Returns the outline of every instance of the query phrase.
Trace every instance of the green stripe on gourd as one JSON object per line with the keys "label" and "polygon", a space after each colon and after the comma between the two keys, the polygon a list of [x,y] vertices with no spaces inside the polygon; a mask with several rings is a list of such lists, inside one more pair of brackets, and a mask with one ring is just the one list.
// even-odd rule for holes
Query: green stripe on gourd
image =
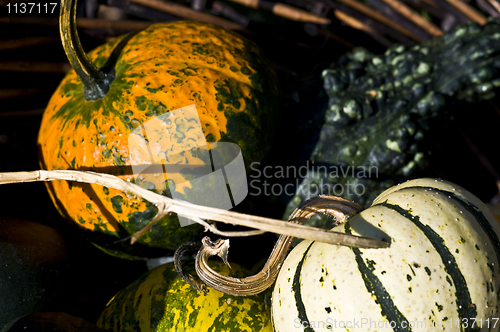
{"label": "green stripe on gourd", "polygon": [[[307,314],[306,315],[304,304],[302,300],[301,289],[301,274],[303,265],[312,244],[312,242],[308,247],[304,253],[302,258],[299,263],[293,278],[293,283],[292,287],[294,294],[297,311],[298,313],[298,317],[300,321],[308,321]],[[309,326],[304,328],[304,332],[310,332],[311,330]]]}
{"label": "green stripe on gourd", "polygon": [[[367,291],[375,298],[375,302],[380,305],[382,315],[386,317],[388,321],[394,322],[399,326],[401,326],[402,322],[406,322],[407,318],[402,314],[394,304],[390,296],[378,277],[373,273],[374,269],[374,262],[370,261],[364,262],[360,249],[356,248],[352,248],[358,267],[358,269],[362,276]],[[345,231],[348,235],[352,233],[348,224],[345,224]],[[401,331],[407,331],[407,328],[402,328]]]}
{"label": "green stripe on gourd", "polygon": [[429,190],[433,190],[444,195],[447,195],[449,199],[454,200],[470,213],[475,216],[476,219],[485,232],[487,233],[489,238],[494,245],[495,251],[498,259],[500,260],[500,241],[498,235],[493,228],[479,208],[468,202],[463,199],[452,192],[429,187],[412,187],[415,188],[423,188]]}
{"label": "green stripe on gourd", "polygon": [[[362,249],[334,246],[305,240],[289,253],[278,276],[273,293],[272,312],[276,332],[345,330],[351,332],[372,329],[384,331],[439,331],[441,324],[449,331],[499,331],[500,325],[494,323],[500,316],[498,312],[500,287],[498,245],[500,226],[491,213],[479,199],[462,188],[448,182],[431,179],[418,179],[390,188],[379,196],[370,207],[351,218],[345,225],[336,226],[333,230],[372,238],[383,239],[391,238],[391,247],[387,249]],[[301,303],[296,305],[299,291]],[[299,286],[293,281],[300,280]],[[477,319],[476,326],[471,324]]]}
{"label": "green stripe on gourd", "polygon": [[418,216],[411,215],[410,213],[402,209],[400,206],[386,203],[381,203],[379,205],[395,211],[416,225],[426,236],[432,244],[437,252],[441,257],[445,272],[447,272],[456,288],[456,305],[460,320],[477,319],[477,313],[475,309],[475,305],[472,303],[465,279],[462,274],[456,262],[455,258],[445,244],[443,238],[430,227],[421,223]]}

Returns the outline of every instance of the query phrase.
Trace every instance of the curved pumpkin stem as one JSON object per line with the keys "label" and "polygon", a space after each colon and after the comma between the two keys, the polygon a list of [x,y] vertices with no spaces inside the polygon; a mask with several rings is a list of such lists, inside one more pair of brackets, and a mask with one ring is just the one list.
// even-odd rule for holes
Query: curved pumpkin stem
{"label": "curved pumpkin stem", "polygon": [[[229,241],[225,240],[220,240],[213,242],[207,237],[203,238],[202,242],[202,246],[197,255],[195,267],[199,278],[210,287],[227,294],[239,296],[245,296],[257,294],[264,291],[273,284],[284,261],[291,246],[294,236],[281,235],[276,243],[270,256],[261,271],[255,275],[244,278],[234,278],[222,275],[210,268],[208,264],[208,257],[215,255],[220,256],[227,263],[227,254],[229,245]],[[330,215],[336,218],[339,223],[343,223],[349,218],[361,210],[361,206],[356,203],[338,197],[322,195],[312,198],[293,211],[288,222],[302,224],[317,214],[323,214]],[[341,233],[335,233],[338,238],[338,244],[356,247],[373,247],[369,239],[364,237],[352,237],[347,234]]]}
{"label": "curved pumpkin stem", "polygon": [[84,96],[87,101],[103,98],[108,91],[115,76],[111,73],[106,73],[96,67],[87,57],[81,45],[76,28],[76,10],[77,0],[61,0],[60,19],[60,33],[64,50],[72,67],[75,71],[82,82],[84,86]]}

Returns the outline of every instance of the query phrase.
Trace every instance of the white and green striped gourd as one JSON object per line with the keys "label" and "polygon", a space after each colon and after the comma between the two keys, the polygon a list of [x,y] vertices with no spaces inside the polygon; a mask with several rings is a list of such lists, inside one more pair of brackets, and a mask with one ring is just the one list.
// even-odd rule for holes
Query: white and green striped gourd
{"label": "white and green striped gourd", "polygon": [[445,181],[430,179],[417,179],[390,188],[377,197],[370,207],[351,218],[347,223],[338,226],[333,230],[392,241],[389,249],[361,249],[304,241],[293,249],[285,261],[277,278],[272,298],[272,313],[275,332],[311,331],[378,331],[500,331],[499,299],[500,289],[499,267],[500,259],[500,226],[486,206],[476,197],[465,189]]}

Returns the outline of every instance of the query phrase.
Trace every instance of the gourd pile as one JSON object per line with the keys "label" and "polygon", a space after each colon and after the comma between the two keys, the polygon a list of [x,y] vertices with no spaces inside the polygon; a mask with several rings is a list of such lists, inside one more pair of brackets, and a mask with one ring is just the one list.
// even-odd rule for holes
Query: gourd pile
{"label": "gourd pile", "polygon": [[[306,160],[331,167],[377,168],[381,178],[308,172],[287,202],[284,217],[291,223],[303,224],[314,218],[330,216],[331,233],[338,235],[340,246],[305,239],[290,250],[293,238],[282,234],[268,260],[250,270],[228,261],[228,241],[204,239],[202,224],[182,225],[175,214],[158,215],[159,208],[139,195],[92,183],[69,181],[46,182],[48,193],[58,212],[91,244],[109,255],[130,260],[143,260],[168,255],[175,261],[152,269],[111,297],[92,331],[418,331],[500,331],[500,224],[488,207],[472,193],[451,182],[428,178],[413,179],[426,165],[425,138],[431,130],[429,122],[445,113],[447,105],[460,101],[476,101],[493,97],[500,82],[500,21],[490,20],[484,25],[472,24],[455,28],[443,36],[409,49],[396,45],[380,56],[360,49],[351,52],[323,72],[322,78],[328,102],[322,111],[323,119],[312,124],[318,140],[296,150],[308,153]],[[273,155],[287,137],[273,137],[288,110],[280,108],[283,94],[273,67],[257,44],[218,26],[194,21],[163,22],[117,38],[85,54],[76,31],[76,0],[61,0],[61,40],[72,67],[51,98],[44,113],[38,137],[40,167],[45,170],[78,170],[109,174],[153,192],[185,201],[202,197],[202,205],[219,208],[219,197],[204,194],[219,183],[214,180],[201,182],[190,166],[195,165],[221,174],[221,190],[228,191],[232,208],[237,204],[235,196],[240,188],[228,179],[233,168],[216,169],[213,164],[218,158],[228,166],[234,158],[227,150],[217,150],[221,143],[239,147],[247,175],[255,164],[274,163]],[[314,199],[310,188],[323,186],[351,188],[343,191],[344,199],[327,196]],[[135,173],[137,165],[159,166],[164,167],[152,176]],[[182,259],[188,249],[200,249],[193,264]],[[206,261],[213,255],[221,256],[223,262]],[[154,120],[169,130],[151,128]],[[22,318],[6,326],[26,325]],[[142,233],[132,245],[129,238]],[[357,193],[355,186],[363,186],[363,193]],[[19,317],[31,312],[15,312]]]}

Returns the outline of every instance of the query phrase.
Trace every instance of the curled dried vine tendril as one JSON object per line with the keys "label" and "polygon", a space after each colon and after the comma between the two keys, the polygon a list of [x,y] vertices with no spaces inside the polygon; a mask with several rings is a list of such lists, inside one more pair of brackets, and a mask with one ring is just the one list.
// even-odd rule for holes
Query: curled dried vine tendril
{"label": "curled dried vine tendril", "polygon": [[[202,246],[198,252],[195,266],[198,276],[206,285],[224,293],[239,296],[245,296],[257,294],[262,292],[271,286],[274,282],[290,248],[294,236],[281,235],[275,245],[270,256],[261,271],[254,275],[244,278],[235,278],[223,275],[211,269],[208,263],[208,257],[215,255],[220,256],[226,264],[229,244],[229,240],[219,240],[212,242],[208,237],[202,238]],[[307,201],[293,212],[288,221],[292,223],[302,224],[316,214],[324,214],[332,216],[336,219],[338,223],[343,223],[351,216],[357,213],[361,210],[361,206],[353,202],[338,197],[330,196],[318,196]],[[372,248],[372,244],[371,239],[363,237],[352,238],[343,233],[336,233],[338,238],[338,244],[357,247]],[[389,243],[385,246],[388,247]]]}

